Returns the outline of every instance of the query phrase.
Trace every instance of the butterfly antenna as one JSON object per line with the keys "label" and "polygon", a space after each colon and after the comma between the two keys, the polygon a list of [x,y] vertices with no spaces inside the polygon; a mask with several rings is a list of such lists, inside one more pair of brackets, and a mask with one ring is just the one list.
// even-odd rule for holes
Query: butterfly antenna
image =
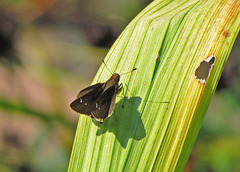
{"label": "butterfly antenna", "polygon": [[137,68],[133,68],[132,70],[122,74],[120,75],[124,75],[134,71],[135,70],[137,70]]}
{"label": "butterfly antenna", "polygon": [[102,60],[103,63],[107,69],[111,74],[113,74],[107,66],[104,60]]}

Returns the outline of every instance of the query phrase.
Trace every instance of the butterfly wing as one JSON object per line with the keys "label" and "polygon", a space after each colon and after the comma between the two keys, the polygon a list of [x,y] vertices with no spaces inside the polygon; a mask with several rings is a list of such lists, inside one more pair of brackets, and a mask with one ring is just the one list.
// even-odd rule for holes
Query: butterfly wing
{"label": "butterfly wing", "polygon": [[77,98],[81,97],[87,94],[95,89],[99,89],[98,88],[103,86],[104,83],[98,83],[93,85],[92,85],[80,91],[78,95],[77,94]]}
{"label": "butterfly wing", "polygon": [[103,87],[103,83],[100,83],[93,85],[84,89],[78,94],[77,99],[73,101],[70,105],[71,108],[75,111],[79,113],[88,115],[92,117],[92,110],[96,109],[96,101],[101,94],[102,94],[104,89]]}
{"label": "butterfly wing", "polygon": [[118,85],[113,85],[103,92],[97,100],[95,106],[92,111],[92,116],[97,120],[101,122],[103,122],[105,118],[110,117],[112,113],[114,108],[116,96],[116,92],[117,92]]}

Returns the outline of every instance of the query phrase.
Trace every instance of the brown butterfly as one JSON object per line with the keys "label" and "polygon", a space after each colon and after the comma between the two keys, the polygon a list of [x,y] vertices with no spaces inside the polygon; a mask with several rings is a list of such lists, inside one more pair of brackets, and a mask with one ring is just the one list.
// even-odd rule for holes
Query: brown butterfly
{"label": "brown butterfly", "polygon": [[[116,96],[122,89],[122,84],[119,84],[120,76],[118,73],[114,73],[106,82],[102,83],[98,83],[94,85],[92,85],[80,91],[78,95],[77,94],[77,99],[73,101],[70,105],[71,108],[75,111],[79,113],[87,115],[95,119],[101,123],[106,119],[106,118],[111,116],[114,109],[115,104]],[[131,72],[137,69],[138,68],[134,68],[129,72]],[[102,62],[106,65],[104,61]]]}

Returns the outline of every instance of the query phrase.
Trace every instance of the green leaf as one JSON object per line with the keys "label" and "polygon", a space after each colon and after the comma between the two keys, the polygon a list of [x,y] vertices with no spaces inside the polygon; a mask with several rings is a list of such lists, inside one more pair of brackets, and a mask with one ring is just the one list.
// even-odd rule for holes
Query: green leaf
{"label": "green leaf", "polygon": [[[137,66],[138,70],[122,76],[120,82],[125,86],[125,96],[117,99],[113,115],[105,120],[103,125],[95,123],[88,116],[80,115],[68,171],[175,171],[182,171],[186,164],[212,97],[214,93],[225,64],[240,28],[240,2],[236,0],[223,1],[219,0],[192,0],[187,1],[177,0],[173,1],[167,0],[155,0],[138,15],[128,26],[119,37],[105,58],[108,67],[111,71],[122,74]],[[197,80],[196,78],[201,79],[199,75],[195,73],[202,62],[210,57],[216,60],[206,68],[202,69],[208,76],[205,83]],[[111,75],[103,64],[92,83],[105,82]],[[158,103],[166,101],[170,103]]]}

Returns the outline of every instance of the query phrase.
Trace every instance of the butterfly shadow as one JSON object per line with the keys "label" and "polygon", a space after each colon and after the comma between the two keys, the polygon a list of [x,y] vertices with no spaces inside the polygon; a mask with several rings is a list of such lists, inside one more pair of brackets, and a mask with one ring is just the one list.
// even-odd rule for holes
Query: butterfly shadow
{"label": "butterfly shadow", "polygon": [[109,118],[105,119],[104,124],[94,123],[100,127],[97,131],[96,135],[99,136],[107,132],[112,132],[116,137],[122,147],[126,148],[129,140],[131,138],[138,141],[142,139],[146,136],[146,131],[142,121],[140,111],[139,113],[138,108],[141,102],[141,98],[139,97],[133,97],[129,98],[125,96],[115,105],[115,108],[113,114]]}

